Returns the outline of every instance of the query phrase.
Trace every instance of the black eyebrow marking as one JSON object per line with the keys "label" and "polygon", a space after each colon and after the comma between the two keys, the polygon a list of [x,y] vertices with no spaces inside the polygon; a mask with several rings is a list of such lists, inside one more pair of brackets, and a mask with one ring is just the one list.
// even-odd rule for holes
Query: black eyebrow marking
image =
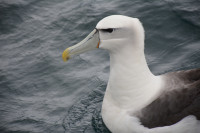
{"label": "black eyebrow marking", "polygon": [[109,28],[107,29],[100,29],[101,31],[111,33],[115,30],[113,28]]}

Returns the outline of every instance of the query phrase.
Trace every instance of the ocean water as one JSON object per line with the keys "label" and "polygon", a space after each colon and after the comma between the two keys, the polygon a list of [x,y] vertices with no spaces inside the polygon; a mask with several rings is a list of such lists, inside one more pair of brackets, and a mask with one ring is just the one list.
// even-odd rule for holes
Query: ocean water
{"label": "ocean water", "polygon": [[78,1],[72,0],[0,0],[0,99],[0,133],[109,133],[108,129],[104,126],[100,113],[101,105],[109,74],[109,56],[107,52],[100,49],[85,53],[75,57],[67,62],[63,62],[61,56],[64,49],[78,42],[94,29],[98,21],[109,15],[118,14],[139,18],[143,24],[146,38],[145,43],[145,54],[150,68],[155,75],[161,74],[166,72],[200,67],[200,0],[159,0],[155,1],[145,0],[112,0],[108,1],[104,0],[82,0]]}

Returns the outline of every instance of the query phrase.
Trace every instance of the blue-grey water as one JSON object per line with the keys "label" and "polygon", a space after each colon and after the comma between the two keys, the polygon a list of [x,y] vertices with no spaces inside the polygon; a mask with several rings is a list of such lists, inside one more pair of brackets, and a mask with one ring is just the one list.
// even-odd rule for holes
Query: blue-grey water
{"label": "blue-grey water", "polygon": [[109,133],[102,121],[100,113],[101,105],[109,74],[109,57],[107,52],[99,49],[77,56],[65,63],[62,60],[61,56],[64,49],[78,42],[94,29],[97,22],[108,15],[119,14],[139,18],[144,25],[146,38],[145,54],[150,68],[154,74],[160,74],[171,71],[194,68],[200,67],[200,0],[158,0],[154,1],[146,0],[112,0],[108,1],[104,0],[47,0],[0,0],[0,133],[101,133]]}

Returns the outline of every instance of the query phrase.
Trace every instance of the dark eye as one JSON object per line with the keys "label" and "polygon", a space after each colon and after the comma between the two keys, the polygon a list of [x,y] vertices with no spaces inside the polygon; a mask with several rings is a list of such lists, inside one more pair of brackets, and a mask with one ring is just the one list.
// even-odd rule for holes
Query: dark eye
{"label": "dark eye", "polygon": [[101,29],[101,31],[111,33],[115,30],[111,28],[107,28],[109,29]]}

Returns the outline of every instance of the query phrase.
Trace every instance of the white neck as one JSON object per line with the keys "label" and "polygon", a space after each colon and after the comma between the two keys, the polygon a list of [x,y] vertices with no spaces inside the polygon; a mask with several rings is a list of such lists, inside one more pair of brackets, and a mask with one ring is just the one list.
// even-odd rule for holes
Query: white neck
{"label": "white neck", "polygon": [[[151,102],[156,98],[159,92],[161,87],[160,88],[161,82],[160,77],[154,76],[150,71],[147,65],[147,64],[144,53],[144,49],[131,45],[123,44],[127,46],[125,47],[124,45],[123,49],[116,50],[116,48],[114,51],[110,51],[110,75],[105,97],[106,98],[116,106],[120,108],[129,109],[137,111],[144,107]],[[133,50],[136,49],[138,50]]]}

